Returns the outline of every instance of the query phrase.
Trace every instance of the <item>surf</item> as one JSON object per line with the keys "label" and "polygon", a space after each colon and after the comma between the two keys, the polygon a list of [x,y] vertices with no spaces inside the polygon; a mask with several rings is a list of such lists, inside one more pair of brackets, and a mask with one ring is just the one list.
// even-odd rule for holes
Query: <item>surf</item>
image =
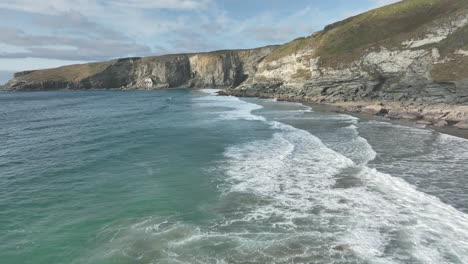
{"label": "surf", "polygon": [[[262,106],[233,97],[207,96],[195,99],[196,103],[214,108],[218,120],[239,120],[245,122],[261,122],[267,124],[273,132],[271,138],[231,145],[225,149],[222,160],[211,170],[218,176],[220,195],[218,204],[211,211],[216,214],[215,219],[205,224],[192,224],[159,217],[153,217],[132,225],[104,231],[109,237],[112,232],[111,248],[118,249],[136,259],[157,259],[175,263],[192,263],[196,261],[206,263],[228,263],[232,261],[248,260],[258,263],[284,263],[316,261],[330,263],[356,262],[385,263],[465,263],[468,258],[468,216],[435,197],[422,192],[402,179],[379,171],[367,166],[377,155],[368,141],[360,136],[355,121],[335,132],[345,134],[352,139],[345,142],[325,143],[309,132],[255,114]],[[147,243],[148,253],[131,255],[141,243]]]}

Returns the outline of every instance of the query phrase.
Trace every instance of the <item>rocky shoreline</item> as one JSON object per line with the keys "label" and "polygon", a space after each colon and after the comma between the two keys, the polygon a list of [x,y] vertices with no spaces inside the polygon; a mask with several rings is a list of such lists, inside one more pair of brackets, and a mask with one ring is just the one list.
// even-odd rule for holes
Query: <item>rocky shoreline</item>
{"label": "rocky shoreline", "polygon": [[[462,124],[466,124],[466,120],[458,121],[439,119],[431,119],[431,115],[424,115],[417,114],[415,120],[414,113],[418,113],[423,106],[419,105],[410,105],[410,107],[405,109],[412,109],[408,111],[403,108],[393,108],[394,107],[399,107],[394,102],[390,102],[391,107],[389,107],[389,102],[383,102],[383,108],[392,108],[394,115],[384,115],[371,111],[367,111],[362,108],[363,105],[370,106],[367,110],[375,105],[381,106],[379,102],[376,101],[371,104],[371,102],[354,102],[353,104],[331,103],[301,102],[304,104],[312,107],[316,111],[334,112],[352,115],[364,119],[369,119],[392,123],[400,125],[418,128],[426,128],[446,134],[463,138],[468,139],[468,129],[462,127]],[[448,110],[445,106],[438,106],[430,105],[429,108],[436,111],[449,111],[453,114],[458,112],[458,109],[452,109]],[[462,113],[466,114],[466,110],[462,109]],[[460,123],[460,127],[456,125]]]}
{"label": "rocky shoreline", "polygon": [[454,134],[467,138],[468,137],[468,120],[468,105],[433,104],[410,101],[401,101],[397,102],[393,101],[371,100],[361,101],[348,101],[345,99],[334,99],[319,97],[281,96],[276,97],[272,95],[253,96],[243,95],[238,93],[234,90],[222,90],[217,94],[223,96],[252,97],[275,99],[281,101],[299,102],[307,105],[320,106],[324,106],[330,111],[345,113],[364,114],[362,115],[373,116],[389,120],[402,120],[409,121],[420,127],[432,127],[438,130],[447,128],[452,129],[449,134],[453,134],[453,128],[464,132]]}
{"label": "rocky shoreline", "polygon": [[204,88],[208,87],[226,89],[219,94],[247,97],[274,98],[280,100],[326,104],[334,107],[337,111],[370,115],[395,120],[412,120],[420,126],[468,130],[468,0],[405,0],[361,14],[333,24],[309,36],[296,39],[284,44],[244,50],[226,50],[203,53],[180,54],[146,57],[123,58],[104,62],[73,65],[50,69],[19,72],[2,90],[12,91],[75,90],[98,89],[150,90],[174,88]]}

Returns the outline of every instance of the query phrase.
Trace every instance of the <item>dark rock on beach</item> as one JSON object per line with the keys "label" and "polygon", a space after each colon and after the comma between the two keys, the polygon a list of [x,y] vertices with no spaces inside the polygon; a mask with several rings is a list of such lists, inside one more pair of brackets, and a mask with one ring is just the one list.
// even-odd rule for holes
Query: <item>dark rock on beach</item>
{"label": "dark rock on beach", "polygon": [[65,66],[60,68],[22,72],[15,74],[14,79],[7,83],[3,90],[14,91],[78,89],[149,89],[180,88],[223,88],[219,95],[228,95],[248,97],[273,98],[280,100],[333,104],[348,112],[360,112],[395,119],[408,119],[423,122],[427,121],[439,126],[452,125],[465,130],[468,116],[468,0],[405,0],[355,16],[328,26],[323,30],[306,37],[296,39],[280,46],[271,46],[247,50],[228,50],[205,53],[181,54],[139,58],[125,58],[104,62]]}

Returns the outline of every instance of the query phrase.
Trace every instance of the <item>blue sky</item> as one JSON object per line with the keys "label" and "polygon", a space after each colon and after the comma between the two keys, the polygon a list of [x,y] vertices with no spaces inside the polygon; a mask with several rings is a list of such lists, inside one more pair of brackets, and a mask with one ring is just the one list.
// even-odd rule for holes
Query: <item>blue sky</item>
{"label": "blue sky", "polygon": [[223,49],[252,48],[267,45],[284,43],[300,36],[306,36],[321,29],[326,25],[356,14],[397,1],[397,0],[226,0],[50,0],[46,1],[28,0],[0,0],[0,84],[11,78],[13,72],[25,70],[55,67],[63,65],[112,59],[118,57],[159,55],[170,53],[199,52]]}

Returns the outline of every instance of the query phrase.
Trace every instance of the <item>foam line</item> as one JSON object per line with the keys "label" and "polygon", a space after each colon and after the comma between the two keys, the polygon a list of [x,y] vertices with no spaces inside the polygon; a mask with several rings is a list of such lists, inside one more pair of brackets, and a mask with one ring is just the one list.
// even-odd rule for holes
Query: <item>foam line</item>
{"label": "foam line", "polygon": [[[419,191],[412,185],[401,179],[368,167],[367,162],[375,158],[376,153],[365,139],[359,136],[356,126],[351,125],[336,133],[350,133],[354,138],[333,150],[309,132],[253,114],[261,106],[230,97],[205,96],[196,100],[202,105],[227,109],[218,111],[221,120],[249,120],[268,123],[275,132],[271,138],[232,146],[225,150],[223,160],[216,169],[227,184],[220,185],[221,191],[219,217],[205,226],[154,217],[133,225],[127,225],[105,230],[103,235],[111,238],[109,255],[122,254],[136,261],[179,263],[221,263],[242,262],[265,263],[430,263],[468,263],[468,216],[434,197]],[[331,118],[344,118],[340,115]]]}
{"label": "foam line", "polygon": [[[449,205],[443,203],[437,198],[421,192],[402,179],[370,169],[365,165],[377,155],[366,140],[358,136],[355,125],[347,128],[355,131],[357,137],[351,143],[352,147],[364,153],[356,162],[326,147],[319,139],[307,132],[276,122],[271,122],[272,128],[281,130],[269,140],[259,141],[229,148],[225,154],[228,161],[226,172],[231,182],[229,192],[254,194],[266,202],[243,217],[240,221],[265,221],[293,229],[297,228],[296,219],[308,217],[317,205],[328,211],[337,211],[328,217],[341,219],[347,230],[337,243],[345,244],[363,259],[385,263],[398,263],[406,258],[425,263],[450,263],[454,260],[468,260],[468,216]],[[350,176],[360,180],[360,185],[346,188],[333,188],[336,181],[335,176],[344,170],[352,167],[357,168],[358,173]],[[396,257],[385,253],[391,250],[400,254]],[[406,248],[405,242],[412,243],[411,247]],[[395,237],[395,232],[401,237]]]}

